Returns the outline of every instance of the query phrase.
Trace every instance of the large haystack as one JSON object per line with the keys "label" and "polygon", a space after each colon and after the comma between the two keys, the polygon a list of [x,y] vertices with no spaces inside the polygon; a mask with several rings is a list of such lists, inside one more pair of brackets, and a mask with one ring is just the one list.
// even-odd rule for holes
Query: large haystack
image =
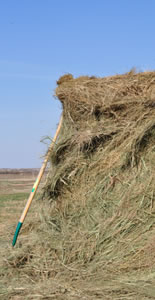
{"label": "large haystack", "polygon": [[[155,299],[155,159],[155,72],[148,72],[136,74],[132,72],[123,75],[104,78],[80,77],[75,80],[71,74],[59,78],[56,94],[63,106],[63,124],[58,141],[51,156],[51,166],[44,190],[43,203],[49,210],[45,209],[44,223],[36,227],[36,234],[34,239],[34,231],[28,238],[27,245],[18,250],[18,256],[10,258],[9,264],[17,267],[21,277],[27,276],[37,285],[41,281],[40,299],[106,299],[127,299]],[[40,280],[45,278],[45,284]],[[24,248],[26,253],[23,258]],[[54,288],[56,293],[54,298]]]}
{"label": "large haystack", "polygon": [[106,78],[82,77],[75,79],[70,74],[59,78],[56,95],[62,103],[64,120],[62,130],[54,152],[51,157],[52,166],[45,189],[45,193],[52,205],[51,220],[53,224],[53,233],[55,237],[55,247],[60,260],[63,256],[63,263],[68,267],[73,268],[78,267],[89,275],[99,276],[102,283],[109,286],[109,293],[111,288],[110,278],[115,281],[114,298],[123,299],[120,295],[126,294],[125,299],[135,299],[136,295],[155,296],[155,290],[153,285],[155,266],[155,206],[154,202],[155,198],[155,79],[155,72],[148,72],[136,74],[131,73]]}

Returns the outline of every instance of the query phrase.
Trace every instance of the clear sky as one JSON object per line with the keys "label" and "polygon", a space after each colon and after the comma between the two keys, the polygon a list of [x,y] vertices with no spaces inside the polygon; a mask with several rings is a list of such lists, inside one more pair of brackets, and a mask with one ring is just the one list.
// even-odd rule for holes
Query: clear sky
{"label": "clear sky", "polygon": [[150,0],[0,0],[0,168],[6,168],[41,167],[42,157],[48,147],[39,141],[44,137],[54,135],[61,112],[61,104],[53,98],[56,81],[60,76],[70,72],[75,76],[86,75],[106,76],[129,71],[133,66],[140,70],[154,70],[155,62],[155,0]]}

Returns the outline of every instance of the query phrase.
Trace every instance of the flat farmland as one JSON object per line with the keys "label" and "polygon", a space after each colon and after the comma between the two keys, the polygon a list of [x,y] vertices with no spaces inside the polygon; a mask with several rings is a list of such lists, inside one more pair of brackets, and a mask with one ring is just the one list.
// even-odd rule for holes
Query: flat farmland
{"label": "flat farmland", "polygon": [[0,169],[0,195],[9,194],[30,192],[31,190],[31,188],[38,174],[39,170],[37,169],[22,169],[16,170],[4,169]]}

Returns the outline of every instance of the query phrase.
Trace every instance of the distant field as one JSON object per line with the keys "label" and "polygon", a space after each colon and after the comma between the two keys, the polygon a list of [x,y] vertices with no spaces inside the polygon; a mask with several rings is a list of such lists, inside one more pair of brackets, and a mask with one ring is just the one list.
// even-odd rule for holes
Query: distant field
{"label": "distant field", "polygon": [[[0,195],[9,194],[24,193],[28,192],[28,194],[31,190],[31,188],[39,172],[39,169],[0,169]],[[46,177],[47,171],[46,172],[44,178]],[[42,183],[44,179],[42,179],[41,185]]]}

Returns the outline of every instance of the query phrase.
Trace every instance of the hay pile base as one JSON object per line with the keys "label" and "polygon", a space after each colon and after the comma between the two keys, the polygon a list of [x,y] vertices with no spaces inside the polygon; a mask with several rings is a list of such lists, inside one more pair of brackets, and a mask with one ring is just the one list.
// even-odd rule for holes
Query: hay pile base
{"label": "hay pile base", "polygon": [[[51,157],[51,166],[44,191],[43,202],[48,209],[44,211],[44,222],[38,228],[38,236],[42,236],[42,240],[28,245],[31,256],[26,260],[24,270],[33,278],[45,275],[47,282],[51,282],[51,289],[56,280],[66,288],[62,299],[155,299],[155,162],[155,72],[148,72],[136,74],[131,73],[106,78],[82,77],[75,79],[70,74],[59,78],[56,94],[63,106],[63,127],[57,144]],[[18,264],[21,253],[16,258]],[[61,292],[56,299],[61,299]],[[45,259],[39,259],[43,254]],[[37,265],[36,269],[31,267]],[[40,270],[39,274],[35,270]]]}

